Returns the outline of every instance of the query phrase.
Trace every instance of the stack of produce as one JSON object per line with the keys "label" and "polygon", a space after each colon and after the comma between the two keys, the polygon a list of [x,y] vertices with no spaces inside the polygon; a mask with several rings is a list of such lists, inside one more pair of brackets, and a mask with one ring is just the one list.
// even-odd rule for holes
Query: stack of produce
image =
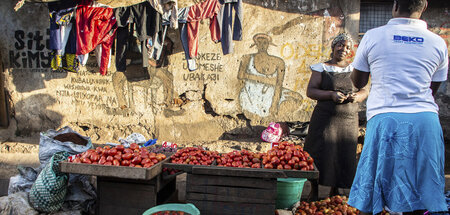
{"label": "stack of produce", "polygon": [[153,152],[159,154],[166,154],[164,155],[169,156],[173,154],[177,151],[177,148],[168,147],[164,147],[159,145],[152,145],[154,146],[147,147],[147,148],[149,152]]}
{"label": "stack of produce", "polygon": [[149,151],[145,148],[139,148],[139,145],[135,143],[131,143],[129,148],[125,148],[122,144],[111,148],[110,146],[98,147],[94,150],[95,149],[90,149],[82,153],[75,156],[75,159],[69,159],[69,162],[78,163],[109,165],[119,166],[142,167],[147,168],[151,167],[161,161],[166,159],[166,155],[162,154],[157,154]]}
{"label": "stack of produce", "polygon": [[301,146],[286,142],[281,142],[278,146],[274,146],[274,147],[262,156],[263,160],[262,161],[264,168],[269,169],[277,169],[296,170],[300,170],[305,171],[314,170],[313,162],[314,162],[313,158],[305,151],[303,149]]}
{"label": "stack of produce", "polygon": [[332,214],[341,215],[345,214],[350,215],[359,214],[359,211],[355,208],[352,207],[347,204],[347,196],[341,196],[337,195],[330,198],[326,198],[326,199],[314,202],[301,202],[299,207],[296,210],[295,215],[317,215]]}
{"label": "stack of produce", "polygon": [[210,151],[207,151],[202,148],[198,147],[189,147],[178,150],[175,154],[174,153],[171,157],[171,162],[174,163],[180,164],[201,165],[210,165],[214,162],[216,158],[220,158],[219,153],[215,151],[214,152]]}
{"label": "stack of produce", "polygon": [[218,166],[232,167],[247,168],[261,168],[261,158],[262,154],[250,152],[244,149],[245,150],[237,151],[233,151],[226,154],[223,154],[217,161]]}

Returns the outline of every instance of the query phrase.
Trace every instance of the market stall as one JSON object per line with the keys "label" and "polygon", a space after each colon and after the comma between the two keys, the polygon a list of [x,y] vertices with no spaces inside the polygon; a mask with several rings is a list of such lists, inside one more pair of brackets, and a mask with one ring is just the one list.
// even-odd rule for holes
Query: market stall
{"label": "market stall", "polygon": [[[208,153],[197,149],[186,150],[182,153],[177,152],[172,156],[172,160],[163,164],[165,168],[181,170],[187,172],[186,187],[186,201],[193,204],[199,209],[202,214],[274,214],[276,209],[277,197],[277,178],[304,178],[312,180],[319,178],[319,171],[315,168],[300,170],[300,166],[296,163],[288,162],[293,158],[285,159],[288,157],[299,157],[290,155],[290,150],[285,150],[289,152],[273,156],[274,163],[283,162],[286,168],[277,166],[278,169],[271,169],[272,161],[267,161],[267,159],[273,151],[261,154],[249,152],[245,150],[239,151],[234,151],[225,155],[217,156],[212,152],[212,156],[207,157]],[[206,162],[207,165],[194,165],[188,163],[194,163],[196,159]],[[215,156],[214,162],[209,165],[207,163],[210,159]],[[176,157],[182,155],[181,160]],[[259,164],[263,163],[264,168]],[[299,146],[296,150],[301,150]],[[309,159],[304,156],[304,160]],[[229,155],[233,156],[231,160]],[[185,155],[187,158],[183,159]]]}
{"label": "market stall", "polygon": [[[162,203],[166,200],[175,192],[176,186],[175,178],[170,178],[166,179],[161,176],[163,162],[164,163],[170,160],[161,154],[150,153],[144,148],[134,148],[132,153],[129,153],[123,148],[117,151],[117,147],[109,148],[102,151],[99,146],[95,152],[91,151],[91,155],[83,154],[73,157],[68,161],[61,162],[60,165],[61,172],[96,176],[97,186],[97,205],[96,214],[141,214],[148,209]],[[111,155],[112,163],[107,163]],[[161,155],[157,159],[156,155]],[[140,147],[135,144],[134,147]],[[106,160],[102,161],[103,157]]]}

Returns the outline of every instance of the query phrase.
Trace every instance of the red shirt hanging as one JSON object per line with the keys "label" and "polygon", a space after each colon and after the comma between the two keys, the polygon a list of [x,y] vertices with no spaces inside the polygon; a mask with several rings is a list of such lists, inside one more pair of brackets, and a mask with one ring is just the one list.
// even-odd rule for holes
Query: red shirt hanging
{"label": "red shirt hanging", "polygon": [[113,10],[112,8],[92,7],[85,5],[78,5],[76,12],[77,41],[77,55],[84,55],[94,50],[97,45],[102,45],[102,50],[100,72],[102,75],[106,75],[109,61],[110,51],[114,40],[116,28],[116,21]]}

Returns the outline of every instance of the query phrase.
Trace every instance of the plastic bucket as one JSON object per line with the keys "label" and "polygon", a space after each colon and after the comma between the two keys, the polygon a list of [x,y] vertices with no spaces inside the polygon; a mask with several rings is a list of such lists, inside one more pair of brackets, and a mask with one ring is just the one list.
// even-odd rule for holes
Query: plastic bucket
{"label": "plastic bucket", "polygon": [[302,178],[278,178],[277,181],[277,191],[276,208],[279,209],[287,208],[291,207],[294,203],[298,202],[301,198],[302,193],[304,185],[306,179]]}
{"label": "plastic bucket", "polygon": [[188,213],[191,215],[200,215],[200,212],[193,204],[189,203],[185,204],[169,203],[170,204],[165,204],[156,206],[149,209],[142,214],[145,215],[150,215],[157,212],[164,211],[180,211]]}

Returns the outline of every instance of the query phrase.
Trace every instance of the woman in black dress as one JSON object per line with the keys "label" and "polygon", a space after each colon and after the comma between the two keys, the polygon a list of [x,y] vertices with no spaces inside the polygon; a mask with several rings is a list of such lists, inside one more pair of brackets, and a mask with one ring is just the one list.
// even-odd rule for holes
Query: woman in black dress
{"label": "woman in black dress", "polygon": [[331,50],[331,60],[321,63],[311,65],[312,74],[307,89],[307,97],[318,101],[311,118],[304,149],[314,158],[315,164],[320,172],[319,181],[313,182],[310,197],[312,199],[318,199],[318,184],[331,187],[330,196],[339,195],[338,188],[350,188],[356,171],[356,150],[358,134],[358,103],[364,101],[368,94],[368,90],[364,89],[355,89],[352,84],[350,77],[353,68],[346,59],[350,53],[352,45],[352,40],[350,36],[346,34],[340,34],[332,41]]}

